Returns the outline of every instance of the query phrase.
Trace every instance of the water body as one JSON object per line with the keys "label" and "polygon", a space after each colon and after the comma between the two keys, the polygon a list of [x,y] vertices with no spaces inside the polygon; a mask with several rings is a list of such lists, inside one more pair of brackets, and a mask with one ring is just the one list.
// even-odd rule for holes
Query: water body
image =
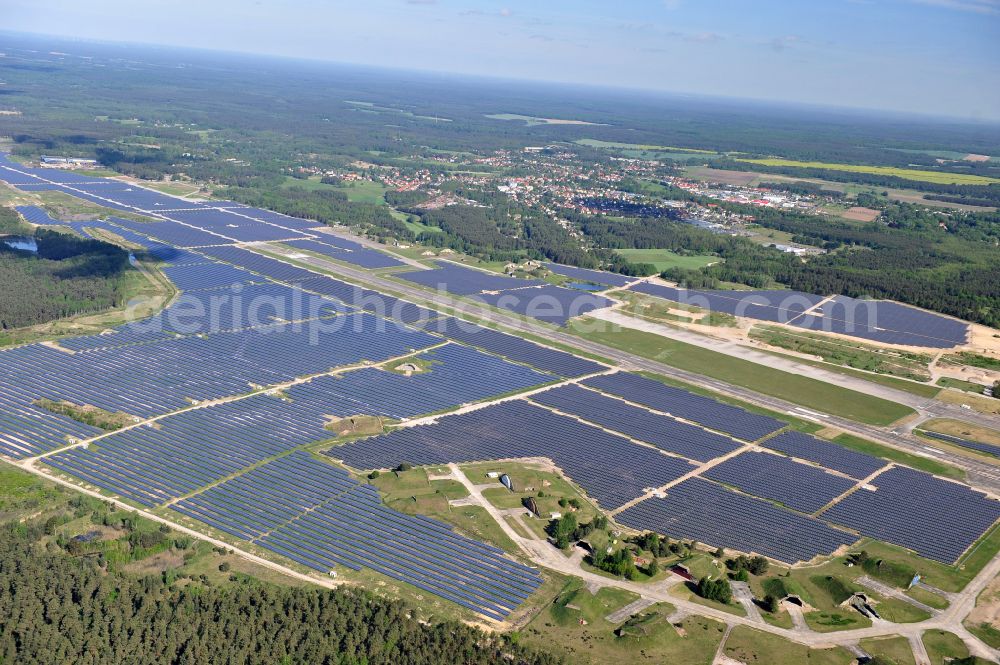
{"label": "water body", "polygon": [[563,285],[578,290],[595,292],[604,290],[609,287],[583,282],[568,282]]}
{"label": "water body", "polygon": [[8,236],[0,238],[0,241],[10,248],[29,252],[37,254],[38,248],[35,238],[30,236]]}

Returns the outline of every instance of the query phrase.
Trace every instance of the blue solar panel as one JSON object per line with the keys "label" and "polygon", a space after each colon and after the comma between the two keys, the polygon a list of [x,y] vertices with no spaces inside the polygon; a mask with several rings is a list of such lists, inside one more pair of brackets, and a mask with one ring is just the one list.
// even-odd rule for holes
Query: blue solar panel
{"label": "blue solar panel", "polygon": [[308,239],[288,241],[285,244],[295,248],[317,253],[338,260],[372,269],[403,266],[405,264],[398,260],[374,249],[367,248],[357,243],[325,235],[318,239]]}
{"label": "blue solar panel", "polygon": [[642,495],[647,489],[659,487],[693,470],[694,466],[682,459],[665,455],[655,450],[522,401],[508,401],[463,414],[442,417],[436,424],[402,428],[383,436],[370,438],[332,448],[327,454],[359,469],[392,468],[404,461],[421,465],[531,457],[548,457],[603,507],[610,510]]}
{"label": "blue solar panel", "polygon": [[393,418],[405,418],[456,407],[497,395],[514,392],[549,382],[552,378],[521,365],[516,365],[465,347],[451,344],[417,355],[417,363],[430,363],[425,371],[412,372],[409,376],[397,370],[365,369],[330,377],[321,377],[289,389],[287,393],[294,400],[322,404],[338,415],[375,415]]}
{"label": "blue solar panel", "polygon": [[823,300],[822,296],[787,290],[755,291],[720,290],[715,291],[682,289],[648,282],[642,282],[631,287],[632,291],[694,306],[709,310],[768,321],[785,323],[793,320],[809,308],[814,306]]}
{"label": "blue solar panel", "polygon": [[506,357],[514,361],[528,364],[545,371],[562,376],[572,378],[603,371],[608,368],[598,363],[581,358],[565,352],[545,347],[518,337],[486,328],[464,321],[450,317],[444,317],[426,325],[425,330],[441,334],[451,339],[480,348]]}
{"label": "blue solar panel", "polygon": [[690,459],[704,462],[721,455],[733,452],[740,446],[731,439],[705,430],[699,427],[678,421],[668,417],[654,414],[649,411],[574,385],[566,385],[532,395],[531,400],[535,402],[581,418],[585,420]]}
{"label": "blue solar panel", "polygon": [[729,485],[752,495],[778,502],[790,508],[807,513],[815,512],[852,488],[857,483],[853,480],[828,473],[818,467],[792,461],[786,457],[762,452],[746,451],[719,464],[705,472],[704,477]]}
{"label": "blue solar panel", "polygon": [[439,262],[437,269],[398,273],[395,277],[436,289],[440,288],[450,293],[458,295],[471,295],[489,291],[499,291],[545,284],[542,280],[512,278],[471,268],[448,263]]}
{"label": "blue solar panel", "polygon": [[787,290],[757,291],[720,290],[716,291],[683,289],[645,282],[629,287],[633,291],[707,309],[761,320],[788,324],[814,331],[832,332],[885,343],[933,348],[948,348],[966,342],[969,327],[966,323],[890,301],[860,300],[838,295],[821,305],[822,296]]}
{"label": "blue solar panel", "polygon": [[546,267],[554,273],[576,279],[603,285],[615,287],[623,287],[634,281],[638,278],[621,275],[604,271],[585,269],[572,266],[568,266],[552,263],[545,263]]}
{"label": "blue solar panel", "polygon": [[459,604],[481,614],[501,621],[541,584],[541,578],[535,570],[506,558],[500,549],[455,534],[447,525],[427,518],[402,514],[383,505],[377,492],[372,487],[358,484],[349,474],[297,451],[175,504],[173,509],[239,538],[244,539],[326,574],[339,565],[356,570],[368,568]]}
{"label": "blue solar panel", "polygon": [[1000,503],[964,485],[940,479],[925,473],[902,467],[894,467],[877,476],[872,482],[876,490],[859,489],[824,512],[821,518],[855,529],[864,535],[911,549],[921,556],[951,565],[1000,518]]}
{"label": "blue solar panel", "polygon": [[500,293],[484,293],[474,297],[495,307],[557,325],[562,326],[572,318],[584,315],[593,310],[611,306],[614,302],[602,296],[571,289],[549,285],[505,291]]}
{"label": "blue solar panel", "polygon": [[957,320],[890,301],[860,300],[838,295],[812,313],[792,321],[793,325],[810,330],[833,332],[885,343],[932,348],[949,348],[966,342],[969,329],[968,324]]}
{"label": "blue solar panel", "polygon": [[920,430],[920,433],[929,437],[964,447],[973,450],[1000,457],[1000,446],[982,443],[946,434],[925,430]]}
{"label": "blue solar panel", "polygon": [[886,465],[886,461],[866,454],[857,452],[803,433],[794,431],[787,431],[764,441],[761,445],[770,449],[779,451],[793,457],[814,462],[824,467],[838,471],[860,480],[865,478]]}
{"label": "blue solar panel", "polygon": [[615,518],[621,523],[637,530],[657,532],[676,539],[693,540],[712,546],[759,554],[790,564],[813,559],[856,541],[857,537],[832,528],[820,521],[779,507],[766,501],[737,493],[709,481],[692,477],[669,489],[665,498],[649,498],[619,513]]}
{"label": "blue solar panel", "polygon": [[768,416],[754,414],[739,408],[634,374],[620,372],[610,375],[602,375],[583,380],[583,384],[686,420],[692,421],[748,441],[754,441],[785,427],[784,423]]}

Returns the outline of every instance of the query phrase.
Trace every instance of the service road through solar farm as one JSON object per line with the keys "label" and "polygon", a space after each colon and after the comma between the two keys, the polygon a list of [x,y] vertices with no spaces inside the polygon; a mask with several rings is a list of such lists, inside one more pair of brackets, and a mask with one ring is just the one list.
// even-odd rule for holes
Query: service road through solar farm
{"label": "service road through solar farm", "polygon": [[[123,182],[22,165],[0,160],[0,178],[26,191],[51,188],[131,215],[87,221],[54,219],[38,206],[19,210],[27,221],[84,233],[98,228],[143,248],[181,295],[155,316],[104,332],[0,350],[0,455],[15,464],[213,542],[284,573],[327,586],[363,573],[448,604],[467,620],[516,625],[547,599],[538,595],[553,572],[637,593],[644,599],[817,646],[942,626],[957,631],[972,599],[1000,569],[995,552],[1000,503],[990,489],[936,476],[895,457],[862,452],[818,435],[791,407],[708,381],[695,380],[647,360],[566,335],[560,328],[571,319],[612,304],[608,297],[533,280],[516,279],[443,261],[422,270],[388,252],[316,229],[313,222],[227,202],[182,200]],[[976,570],[950,593],[951,605],[919,624],[882,622],[830,636],[810,629],[791,629],[695,602],[678,574],[663,571],[644,581],[600,575],[523,524],[531,508],[498,507],[495,497],[505,486],[476,470],[485,466],[506,474],[514,492],[521,473],[552,473],[607,519],[620,539],[649,532],[694,545],[691,554],[707,559],[714,550],[765,557],[775,566],[795,572],[832,564],[858,548],[893,552],[919,571],[945,578],[977,560]],[[927,320],[890,304],[881,304],[879,337],[937,348],[961,341],[965,330],[947,320]],[[385,497],[378,488],[414,472],[460,492],[432,516]],[[751,315],[810,328],[808,312],[838,322],[848,301],[814,296],[783,310],[762,291]],[[490,521],[494,543],[447,521],[450,508],[473,505]],[[918,445],[896,433],[830,418],[823,424],[901,448]],[[613,288],[651,289],[620,276],[555,266],[560,274]],[[128,423],[108,431],[74,417],[74,408],[123,415]],[[472,314],[444,304],[439,285],[451,295],[481,300]],[[726,293],[713,293],[721,309],[729,306]],[[653,291],[659,297],[680,299],[681,293]]]}

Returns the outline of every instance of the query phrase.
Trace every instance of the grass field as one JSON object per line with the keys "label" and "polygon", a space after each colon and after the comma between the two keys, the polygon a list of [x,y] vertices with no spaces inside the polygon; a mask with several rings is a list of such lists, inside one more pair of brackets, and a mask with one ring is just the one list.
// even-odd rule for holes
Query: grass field
{"label": "grass field", "polygon": [[916,665],[910,644],[905,637],[890,637],[888,638],[871,638],[860,641],[859,646],[869,654],[883,658],[897,665]]}
{"label": "grass field", "polygon": [[931,630],[925,632],[922,639],[932,665],[943,665],[951,659],[968,657],[969,652],[962,640],[955,635],[941,630]]}
{"label": "grass field", "polygon": [[648,263],[653,265],[657,271],[661,272],[669,268],[697,269],[723,260],[716,256],[704,255],[683,256],[665,249],[620,249],[614,251],[632,263]]}
{"label": "grass field", "polygon": [[[868,372],[891,375],[917,381],[926,381],[930,379],[928,368],[931,359],[929,355],[888,350],[871,345],[802,332],[793,332],[787,329],[773,326],[756,325],[750,330],[749,337],[772,346],[820,357],[826,362]],[[936,394],[937,390],[930,386],[925,386],[930,396]]]}
{"label": "grass field", "polygon": [[553,601],[543,608],[518,635],[522,643],[562,655],[566,662],[599,665],[618,662],[685,665],[699,665],[710,662],[725,631],[722,623],[691,615],[679,622],[677,630],[667,618],[675,609],[669,604],[657,604],[643,611],[640,615],[621,624],[611,624],[604,617],[635,599],[634,595],[620,590],[605,588],[592,595],[579,580],[569,580]]}
{"label": "grass field", "polygon": [[932,431],[950,435],[978,442],[1000,446],[1000,429],[992,429],[952,419],[932,419],[922,424],[920,428]]}
{"label": "grass field", "polygon": [[950,388],[981,395],[985,387],[983,385],[959,379],[948,377],[940,377],[936,384],[945,388]]}
{"label": "grass field", "polygon": [[724,650],[726,655],[743,663],[808,663],[812,665],[847,665],[854,662],[854,657],[847,651],[840,647],[829,649],[813,649],[784,639],[778,636],[752,629],[741,625],[733,629],[726,642]]}
{"label": "grass field", "polygon": [[905,406],[809,378],[792,374],[689,344],[642,331],[594,325],[593,320],[585,319],[570,323],[569,329],[573,334],[682,369],[718,379],[812,409],[874,425],[887,425],[915,412]]}
{"label": "grass field", "polygon": [[776,158],[755,159],[738,157],[736,161],[764,166],[808,168],[834,170],[857,173],[863,173],[897,177],[912,180],[943,184],[986,185],[1000,182],[1000,179],[970,174],[957,174],[953,173],[891,167],[801,161]]}
{"label": "grass field", "polygon": [[965,480],[965,473],[960,469],[926,457],[915,455],[845,433],[835,437],[833,441],[845,447],[868,454],[880,457],[937,475],[961,480]]}

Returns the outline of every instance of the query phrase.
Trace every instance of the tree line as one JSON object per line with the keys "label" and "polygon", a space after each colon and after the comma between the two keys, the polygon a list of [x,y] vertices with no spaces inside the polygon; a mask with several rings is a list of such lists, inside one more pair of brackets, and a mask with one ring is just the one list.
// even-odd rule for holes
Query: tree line
{"label": "tree line", "polygon": [[[58,525],[46,519],[0,525],[0,662],[27,665],[73,662],[78,665],[140,664],[173,665],[276,663],[322,665],[368,665],[406,663],[429,665],[507,663],[514,665],[546,665],[559,662],[556,657],[519,646],[509,637],[450,622],[425,621],[417,609],[400,602],[382,599],[357,589],[284,588],[232,574],[228,585],[213,585],[205,578],[179,580],[168,572],[140,577],[117,571],[93,556],[72,556],[55,541],[43,546],[44,537]],[[136,547],[155,547],[167,541],[162,532],[132,529],[128,537]]]}

